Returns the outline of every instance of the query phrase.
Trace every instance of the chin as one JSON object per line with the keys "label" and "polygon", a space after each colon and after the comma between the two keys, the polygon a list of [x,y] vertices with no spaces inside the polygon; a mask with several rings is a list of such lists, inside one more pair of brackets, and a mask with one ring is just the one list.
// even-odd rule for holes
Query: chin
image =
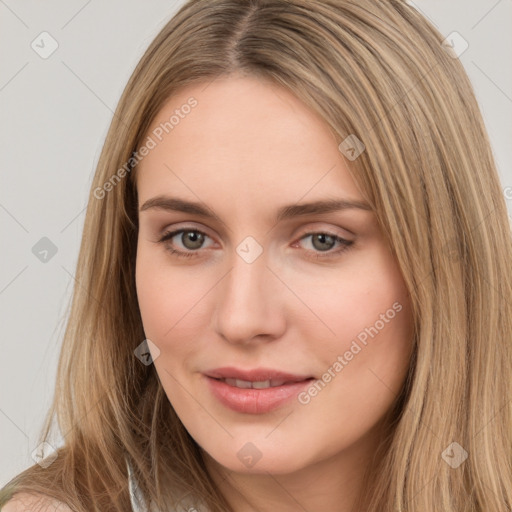
{"label": "chin", "polygon": [[[308,463],[299,447],[291,453],[277,450],[273,447],[264,447],[258,451],[252,444],[243,444],[241,449],[237,450],[234,456],[227,456],[226,452],[220,453],[214,452],[208,454],[208,458],[213,460],[228,470],[233,472],[247,474],[288,474],[303,469]],[[300,453],[301,457],[296,457]]]}

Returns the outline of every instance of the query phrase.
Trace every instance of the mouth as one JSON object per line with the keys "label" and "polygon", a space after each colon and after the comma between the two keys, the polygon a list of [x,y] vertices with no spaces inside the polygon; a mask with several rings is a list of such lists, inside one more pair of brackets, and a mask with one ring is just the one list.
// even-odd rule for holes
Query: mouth
{"label": "mouth", "polygon": [[229,367],[209,371],[203,374],[206,379],[209,389],[214,397],[224,406],[236,412],[248,414],[261,414],[269,412],[287,403],[314,380],[314,377],[306,375],[297,375],[270,369],[243,370]]}

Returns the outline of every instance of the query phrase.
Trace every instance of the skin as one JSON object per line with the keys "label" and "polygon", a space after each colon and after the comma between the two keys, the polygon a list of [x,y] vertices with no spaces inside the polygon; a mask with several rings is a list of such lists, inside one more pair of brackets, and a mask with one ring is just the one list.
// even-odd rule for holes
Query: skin
{"label": "skin", "polygon": [[[188,431],[203,450],[208,470],[236,512],[261,511],[331,510],[350,511],[361,488],[361,480],[381,438],[383,419],[404,384],[412,348],[412,325],[409,298],[397,263],[372,210],[353,209],[302,216],[274,223],[275,210],[284,205],[334,198],[366,200],[348,171],[348,162],[324,121],[287,90],[259,79],[235,75],[189,86],[168,100],[148,130],[148,135],[193,96],[199,103],[142,160],[136,172],[139,207],[151,198],[162,194],[205,203],[221,220],[206,219],[193,214],[154,208],[140,211],[136,272],[137,292],[145,333],[160,351],[153,363],[169,400]],[[401,308],[321,391],[305,405],[294,399],[268,414],[237,413],[223,406],[210,392],[202,372],[222,366],[245,368],[268,367],[320,379],[363,330],[372,326],[397,301]],[[206,234],[202,245],[179,234],[164,243],[156,242],[165,232],[180,228],[196,229]],[[250,235],[264,251],[250,264],[235,250]],[[262,456],[254,466],[246,467],[236,453],[250,441]],[[354,243],[343,252],[333,239],[316,243],[310,232],[334,234]],[[169,252],[169,247],[197,255],[181,259]],[[328,252],[331,258],[314,259]]]}

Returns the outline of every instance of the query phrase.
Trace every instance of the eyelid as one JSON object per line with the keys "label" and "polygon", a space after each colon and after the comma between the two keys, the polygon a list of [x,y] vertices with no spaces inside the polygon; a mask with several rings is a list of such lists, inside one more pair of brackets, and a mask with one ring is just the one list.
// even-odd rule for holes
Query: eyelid
{"label": "eyelid", "polygon": [[348,241],[350,241],[357,236],[354,233],[347,229],[340,226],[330,227],[324,227],[329,223],[319,221],[308,223],[305,227],[301,226],[302,227],[298,230],[301,235],[293,235],[296,236],[303,236],[307,234],[320,233],[330,234],[332,236],[337,236],[345,239]]}
{"label": "eyelid", "polygon": [[192,231],[199,232],[207,236],[212,239],[217,238],[211,234],[210,229],[202,225],[200,227],[193,225],[177,223],[163,228],[158,231],[157,235],[159,239],[167,234],[178,231]]}
{"label": "eyelid", "polygon": [[[318,222],[308,223],[305,228],[302,225],[297,234],[293,233],[292,237],[296,239],[294,243],[299,242],[304,236],[321,233],[328,234],[331,236],[341,238],[349,242],[354,240],[351,238],[357,236],[347,229],[336,226],[338,230],[339,228],[345,232],[343,233],[336,232],[336,229],[325,228],[325,222],[317,221]],[[212,239],[217,238],[210,233],[208,228],[202,225],[198,227],[194,225],[177,223],[170,226],[171,227],[166,227],[159,231],[158,239],[160,239],[167,234],[177,231],[184,230],[196,231],[207,236]]]}

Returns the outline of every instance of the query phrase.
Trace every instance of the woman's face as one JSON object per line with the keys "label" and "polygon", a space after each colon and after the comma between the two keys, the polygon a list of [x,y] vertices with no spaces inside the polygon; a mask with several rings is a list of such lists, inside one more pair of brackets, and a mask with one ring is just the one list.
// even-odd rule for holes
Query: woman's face
{"label": "woman's face", "polygon": [[[155,368],[166,394],[188,432],[213,460],[232,471],[287,473],[348,453],[376,438],[380,422],[403,386],[412,346],[412,323],[407,291],[396,262],[372,211],[364,206],[364,198],[348,172],[346,160],[324,122],[288,91],[254,78],[232,76],[185,88],[162,108],[146,135],[147,154],[138,166],[139,230],[136,271],[137,294],[146,336],[152,343]],[[319,204],[327,201],[346,201],[330,211]]]}

